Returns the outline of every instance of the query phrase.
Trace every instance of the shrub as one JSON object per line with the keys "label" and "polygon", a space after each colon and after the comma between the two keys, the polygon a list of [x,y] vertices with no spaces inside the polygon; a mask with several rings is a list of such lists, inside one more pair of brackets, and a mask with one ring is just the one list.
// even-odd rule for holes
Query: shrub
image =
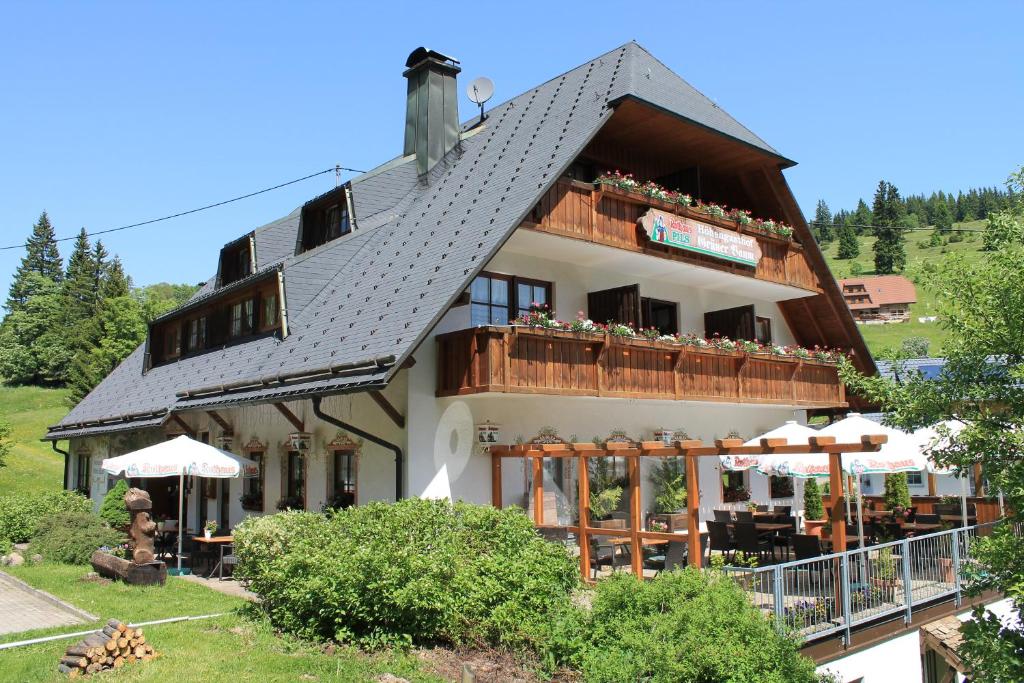
{"label": "shrub", "polygon": [[45,515],[57,512],[87,512],[92,510],[92,502],[77,492],[61,491],[0,497],[0,539],[6,539],[12,543],[26,543],[34,533],[41,518]]}
{"label": "shrub", "polygon": [[659,513],[674,513],[686,509],[687,503],[687,494],[684,464],[682,458],[662,458],[655,466],[650,475],[650,479],[654,485],[655,491],[655,511]]}
{"label": "shrub", "polygon": [[689,570],[664,572],[651,581],[639,582],[628,574],[618,574],[597,583],[590,612],[570,607],[552,620],[545,659],[581,670],[586,681],[597,683],[627,681],[674,682],[678,681],[787,682],[817,681],[814,662],[801,656],[796,641],[779,634],[770,620],[759,612],[742,589],[718,571]]}
{"label": "shrub", "polygon": [[126,529],[130,524],[130,515],[125,504],[124,497],[129,488],[127,481],[122,479],[117,482],[105,495],[100,508],[99,516],[113,528]]}
{"label": "shrub", "polygon": [[809,478],[805,480],[803,498],[805,519],[812,520],[819,520],[824,519],[824,512],[821,494],[818,484],[815,478]]}
{"label": "shrub", "polygon": [[907,475],[903,472],[885,475],[884,499],[888,509],[893,510],[898,507],[905,509],[911,506],[911,498],[908,486]]}
{"label": "shrub", "polygon": [[236,571],[262,599],[261,606],[276,626],[304,637],[352,642],[367,647],[413,643],[488,643],[518,647],[533,643],[551,611],[569,600],[569,593],[578,583],[578,565],[564,547],[542,540],[522,511],[439,501],[412,499],[393,504],[375,503],[334,512],[330,519],[318,513],[292,512],[246,520],[234,531],[235,549],[240,561]]}
{"label": "shrub", "polygon": [[123,538],[118,532],[112,529],[97,515],[91,512],[61,512],[41,517],[35,534],[30,541],[31,550],[40,554],[47,560],[67,564],[87,564],[93,552],[103,546],[111,546],[122,542]]}

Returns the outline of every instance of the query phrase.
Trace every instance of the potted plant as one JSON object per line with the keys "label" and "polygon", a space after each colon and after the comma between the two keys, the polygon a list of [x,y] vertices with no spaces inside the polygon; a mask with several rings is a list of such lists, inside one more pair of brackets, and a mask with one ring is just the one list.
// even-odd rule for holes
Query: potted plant
{"label": "potted plant", "polygon": [[892,514],[894,519],[898,521],[902,518],[905,512],[911,505],[911,500],[906,473],[901,472],[890,474],[885,477],[885,488],[883,496],[886,507]]}
{"label": "potted plant", "polygon": [[204,534],[207,539],[211,538],[213,534],[218,528],[218,524],[216,520],[212,519],[207,521],[204,525]]}
{"label": "potted plant", "polygon": [[683,459],[671,457],[663,459],[655,465],[649,477],[654,487],[655,498],[654,507],[656,512],[665,515],[684,512],[687,506],[687,491],[685,483],[685,473]]}
{"label": "potted plant", "polygon": [[283,496],[277,503],[275,508],[281,511],[288,510],[304,510],[304,500],[298,496]]}
{"label": "potted plant", "polygon": [[822,529],[825,525],[825,518],[821,494],[816,478],[810,478],[805,481],[803,497],[804,507],[804,526],[806,534],[822,536]]}
{"label": "potted plant", "polygon": [[246,493],[240,496],[239,500],[243,509],[249,511],[255,511],[262,510],[262,498],[256,494],[250,493]]}
{"label": "potted plant", "polygon": [[886,547],[879,550],[876,556],[870,563],[870,579],[872,586],[878,590],[881,599],[886,602],[894,602],[897,579],[897,569],[896,565],[897,559],[893,555],[893,547]]}
{"label": "potted plant", "polygon": [[755,502],[751,500],[746,503],[746,509],[751,512],[756,512],[758,506]]}

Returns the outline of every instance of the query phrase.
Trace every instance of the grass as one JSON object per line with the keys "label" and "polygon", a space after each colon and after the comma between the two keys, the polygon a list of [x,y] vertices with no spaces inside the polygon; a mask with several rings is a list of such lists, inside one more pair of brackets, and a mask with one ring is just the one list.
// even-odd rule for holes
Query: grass
{"label": "grass", "polygon": [[[165,587],[142,587],[81,581],[89,567],[47,564],[12,568],[9,573],[64,600],[101,617],[96,626],[112,616],[126,622],[139,622],[179,616],[229,612],[214,619],[146,626],[147,639],[162,656],[150,662],[129,666],[103,674],[103,679],[121,681],[172,680],[178,683],[195,681],[246,680],[275,681],[368,681],[385,672],[414,681],[433,682],[441,680],[421,671],[415,656],[391,650],[373,656],[345,646],[328,653],[322,647],[278,635],[260,618],[253,615],[244,600],[222,594],[181,579],[169,577]],[[63,650],[75,640],[61,640],[0,651],[0,679],[15,681],[66,681],[55,669]],[[11,641],[52,634],[87,630],[92,624],[4,636],[0,640]]]}
{"label": "grass", "polygon": [[51,449],[50,445],[39,440],[46,432],[47,427],[58,422],[69,411],[66,402],[67,390],[36,387],[18,387],[0,386],[0,419],[12,425],[12,448],[6,458],[6,467],[0,467],[0,495],[30,493],[62,488],[63,457]]}
{"label": "grass", "polygon": [[[933,247],[929,246],[930,232],[908,233],[906,244],[907,265],[903,274],[916,283],[918,302],[911,306],[910,322],[879,325],[860,325],[859,328],[872,354],[876,356],[888,349],[898,349],[905,338],[917,336],[925,337],[931,341],[930,356],[942,355],[942,345],[947,335],[940,322],[920,323],[917,318],[939,314],[939,305],[934,294],[923,286],[921,275],[923,266],[927,263],[938,265],[955,253],[970,262],[982,259],[982,238],[980,233],[965,233],[963,242],[952,242]],[[823,250],[830,269],[837,280],[851,276],[855,263],[860,266],[860,275],[874,275],[873,248],[875,240],[873,236],[864,235],[859,237],[860,253],[856,259],[842,261],[837,258],[838,240],[827,245]],[[967,229],[983,229],[987,221],[973,221],[955,225]]]}

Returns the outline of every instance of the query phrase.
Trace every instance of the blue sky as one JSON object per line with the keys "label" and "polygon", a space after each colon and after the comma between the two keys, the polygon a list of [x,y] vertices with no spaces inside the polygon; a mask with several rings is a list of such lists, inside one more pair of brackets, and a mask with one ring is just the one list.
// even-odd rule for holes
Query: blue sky
{"label": "blue sky", "polygon": [[[895,183],[904,194],[1001,183],[1024,158],[1024,63],[1019,49],[1024,3],[780,3],[501,3],[364,3],[94,3],[6,2],[0,13],[0,246],[22,242],[40,212],[46,208],[60,236],[137,222],[229,198],[339,164],[367,169],[401,152],[405,86],[401,71],[408,52],[421,44],[455,56],[463,63],[462,84],[481,74],[493,78],[499,102],[633,38],[789,158],[800,163],[786,175],[806,213],[820,196],[836,209],[869,197],[880,177]],[[333,186],[333,174],[222,208],[103,238],[110,251],[120,254],[136,283],[199,282],[212,274],[219,246]],[[5,293],[21,252],[0,250],[0,292]],[[470,102],[460,102],[463,119],[473,113]]]}

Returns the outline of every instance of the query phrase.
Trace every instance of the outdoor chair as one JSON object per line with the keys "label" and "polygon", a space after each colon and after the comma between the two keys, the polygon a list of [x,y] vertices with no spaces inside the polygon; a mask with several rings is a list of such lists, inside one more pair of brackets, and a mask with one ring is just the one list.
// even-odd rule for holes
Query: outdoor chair
{"label": "outdoor chair", "polygon": [[822,556],[822,551],[820,543],[820,537],[808,534],[795,534],[792,536],[794,556],[796,560],[802,560],[811,559]]}
{"label": "outdoor chair", "polygon": [[773,511],[783,516],[790,516],[792,513],[792,506],[777,506],[779,505],[773,507]]}
{"label": "outdoor chair", "polygon": [[752,523],[754,521],[753,512],[748,510],[739,510],[735,512],[735,518],[736,522],[748,523]]}
{"label": "outdoor chair", "polygon": [[715,521],[707,521],[707,526],[709,538],[709,557],[711,552],[720,551],[727,559],[731,557],[735,550],[735,545],[730,536],[728,527],[725,522]]}
{"label": "outdoor chair", "polygon": [[563,528],[537,528],[536,531],[538,535],[548,541],[568,545],[570,533],[567,528],[561,527]]}
{"label": "outdoor chair", "polygon": [[732,516],[732,511],[728,510],[716,509],[712,512],[714,512],[715,522],[731,523],[733,521]]}
{"label": "outdoor chair", "polygon": [[791,538],[796,532],[797,521],[795,517],[791,516],[776,517],[776,522],[788,524],[789,528],[775,532],[771,537],[771,541],[774,547],[784,549],[787,562],[790,557]]}
{"label": "outdoor chair", "polygon": [[660,554],[649,557],[645,562],[645,566],[660,571],[670,571],[674,569],[680,569],[685,567],[687,563],[688,542],[684,541],[668,541],[664,554]]}
{"label": "outdoor chair", "polygon": [[734,526],[734,536],[737,551],[743,552],[749,556],[754,555],[758,558],[759,562],[763,561],[766,555],[770,557],[772,552],[771,543],[771,539],[761,536],[756,529],[756,525],[752,522],[737,522]]}
{"label": "outdoor chair", "polygon": [[769,506],[767,505],[763,505],[759,504],[757,505],[756,506],[756,511],[759,512],[768,512],[769,510]]}
{"label": "outdoor chair", "polygon": [[229,576],[233,577],[233,568],[238,562],[238,558],[234,553],[233,544],[226,544],[222,549],[224,553],[221,558],[219,569],[219,580],[224,581],[224,570],[225,566],[233,567]]}
{"label": "outdoor chair", "polygon": [[615,544],[608,541],[596,541],[592,550],[590,563],[593,571],[593,577],[596,579],[601,566],[610,566],[613,572],[620,567],[627,567],[631,566],[631,559],[629,556],[628,549],[620,544]]}

